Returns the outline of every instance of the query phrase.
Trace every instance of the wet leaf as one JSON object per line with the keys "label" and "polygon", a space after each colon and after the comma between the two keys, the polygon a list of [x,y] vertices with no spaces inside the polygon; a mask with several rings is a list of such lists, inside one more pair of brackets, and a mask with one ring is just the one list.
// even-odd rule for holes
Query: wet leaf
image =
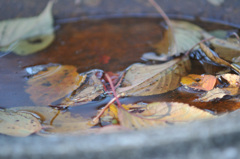
{"label": "wet leaf", "polygon": [[181,82],[181,84],[187,87],[189,87],[197,90],[201,90],[208,91],[213,89],[216,83],[216,79],[217,80],[215,76],[209,75],[201,75],[189,74],[188,76],[182,77]]}
{"label": "wet leaf", "polygon": [[[83,103],[88,102],[93,100],[97,97],[103,94],[104,92],[103,84],[102,83],[98,77],[96,75],[97,72],[99,72],[98,70],[94,70],[87,73],[88,75],[89,73],[88,77],[83,85],[78,88],[70,94],[70,96],[63,100],[61,103],[62,106],[74,106],[74,104],[81,103]],[[86,75],[85,73],[80,75],[82,75],[82,77]],[[101,70],[100,72],[102,72]]]}
{"label": "wet leaf", "polygon": [[48,67],[45,71],[41,71],[28,80],[28,82],[27,82],[29,86],[25,91],[30,94],[31,94],[31,98],[35,104],[40,105],[46,105],[44,106],[51,104],[52,102],[64,97],[73,91],[77,88],[85,81],[86,77],[86,75],[80,75],[76,72],[77,70],[74,66],[66,65],[64,66],[58,66]]}
{"label": "wet leaf", "polygon": [[206,92],[208,93],[203,94],[201,98],[198,100],[206,102],[211,101],[216,99],[220,99],[227,95],[231,96],[238,95],[240,94],[239,90],[240,82],[240,77],[238,75],[232,74],[224,74],[219,76],[220,78],[220,76],[226,80],[230,84],[226,87],[222,88],[214,88],[213,90]]}
{"label": "wet leaf", "polygon": [[234,65],[233,65],[226,61],[220,58],[217,53],[216,53],[206,46],[206,45],[202,43],[198,44],[200,45],[200,47],[204,53],[205,53],[207,57],[215,63],[219,65],[220,65],[224,66],[229,67],[239,74],[240,74],[240,69]]}
{"label": "wet leaf", "polygon": [[195,120],[212,118],[215,117],[211,114],[200,109],[194,107],[187,104],[181,103],[172,103],[160,102],[156,102],[147,105],[147,109],[142,113],[134,114],[128,112],[122,108],[119,109],[119,120],[121,125],[127,128],[132,129],[138,129],[146,127],[150,127],[163,126],[176,124],[181,123],[183,123]]}
{"label": "wet leaf", "polygon": [[1,130],[0,128],[0,133],[13,136],[24,137],[28,136],[33,133],[35,133],[41,130],[42,128],[40,123],[36,118],[31,115],[24,112],[15,112],[8,110],[5,111],[1,110],[0,113],[0,124]]}
{"label": "wet leaf", "polygon": [[[53,1],[49,1],[48,5],[40,15],[35,17],[25,18],[1,21],[0,24],[0,47],[4,47],[0,49],[0,50],[5,51],[12,51],[12,50],[19,55],[27,55],[45,48],[53,41],[54,38],[53,19],[51,12]],[[36,39],[39,43],[35,43]],[[39,42],[39,37],[41,41],[42,42]]]}
{"label": "wet leaf", "polygon": [[81,114],[75,115],[74,115],[67,111],[63,111],[51,108],[52,107],[44,107],[36,106],[32,107],[28,106],[30,107],[21,107],[11,108],[11,110],[13,110],[17,112],[24,112],[30,115],[33,115],[39,118],[39,119],[42,123],[43,130],[39,132],[38,133],[38,134],[43,136],[60,135],[78,135],[85,134],[92,125],[91,124],[91,118],[84,118],[79,115]]}
{"label": "wet leaf", "polygon": [[181,58],[177,58],[163,64],[155,65],[134,64],[130,67],[125,76],[122,84],[121,87],[117,88],[117,93],[124,93],[124,95],[129,96],[145,96],[164,93],[175,89],[179,86],[181,77],[186,75],[189,70],[190,72],[191,66],[190,62],[188,58],[189,57],[186,57],[182,59]]}

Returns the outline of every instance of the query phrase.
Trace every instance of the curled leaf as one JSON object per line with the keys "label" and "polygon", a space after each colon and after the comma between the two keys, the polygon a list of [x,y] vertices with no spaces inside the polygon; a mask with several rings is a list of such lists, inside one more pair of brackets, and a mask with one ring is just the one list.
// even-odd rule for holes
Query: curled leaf
{"label": "curled leaf", "polygon": [[29,86],[25,91],[30,94],[31,94],[31,99],[38,105],[48,105],[57,100],[63,97],[64,97],[73,91],[77,88],[85,81],[86,77],[86,75],[79,75],[76,71],[77,69],[73,66],[68,65],[62,66],[58,66],[48,67],[46,70],[42,71],[35,75],[31,78],[27,82]]}
{"label": "curled leaf", "polygon": [[[21,55],[27,55],[45,48],[53,41],[54,37],[53,18],[51,12],[53,1],[49,1],[48,5],[46,7],[42,13],[38,16],[34,17],[17,19],[1,21],[0,24],[0,46],[0,50],[3,51],[11,51],[13,50],[16,54]],[[36,43],[36,40],[38,40],[38,43]]]}
{"label": "curled leaf", "polygon": [[[79,103],[83,103],[88,102],[93,100],[97,97],[103,94],[104,92],[103,85],[99,78],[96,75],[97,72],[99,72],[99,70],[94,70],[87,73],[88,74],[89,74],[86,80],[83,85],[82,85],[71,93],[69,97],[65,98],[61,103],[62,106],[74,106],[74,104]],[[85,77],[86,75],[85,73],[81,74],[81,75]]]}
{"label": "curled leaf", "polygon": [[153,65],[134,64],[130,67],[125,76],[122,84],[121,87],[117,88],[117,93],[124,93],[124,95],[129,96],[145,96],[164,93],[175,89],[179,86],[181,77],[186,75],[189,70],[190,72],[190,69],[191,65],[189,60],[188,57],[186,57],[182,59],[181,58],[177,58],[163,64]]}
{"label": "curled leaf", "polygon": [[154,127],[159,126],[170,125],[179,123],[183,123],[195,120],[212,118],[215,117],[211,114],[200,109],[194,107],[187,104],[181,103],[172,103],[160,102],[156,102],[154,103],[148,104],[146,109],[143,113],[133,114],[128,112],[122,108],[119,109],[119,120],[121,125],[127,128],[132,129],[138,129],[146,127]]}
{"label": "curled leaf", "polygon": [[24,137],[28,136],[33,133],[35,133],[41,130],[42,128],[40,123],[36,118],[29,114],[24,112],[16,112],[9,110],[5,110],[7,111],[0,111],[0,124],[1,130],[0,128],[0,133],[13,136]]}

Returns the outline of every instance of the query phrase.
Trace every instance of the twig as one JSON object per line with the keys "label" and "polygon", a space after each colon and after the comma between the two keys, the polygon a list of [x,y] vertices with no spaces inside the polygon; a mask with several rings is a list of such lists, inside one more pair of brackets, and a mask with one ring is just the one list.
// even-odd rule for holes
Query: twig
{"label": "twig", "polygon": [[118,98],[118,95],[116,93],[115,88],[111,79],[108,74],[105,74],[105,76],[107,79],[109,83],[112,90],[114,96],[115,96],[117,104],[118,104],[118,107],[122,107],[120,102]]}
{"label": "twig", "polygon": [[216,37],[213,36],[212,37],[205,39],[202,40],[193,46],[189,51],[184,54],[184,57],[188,55],[195,47],[201,43],[211,40]]}
{"label": "twig", "polygon": [[117,95],[119,96],[115,97],[109,101],[107,105],[103,108],[97,116],[93,118],[92,123],[97,123],[97,122],[100,117],[109,106],[116,101],[117,98],[121,97],[121,95]]}

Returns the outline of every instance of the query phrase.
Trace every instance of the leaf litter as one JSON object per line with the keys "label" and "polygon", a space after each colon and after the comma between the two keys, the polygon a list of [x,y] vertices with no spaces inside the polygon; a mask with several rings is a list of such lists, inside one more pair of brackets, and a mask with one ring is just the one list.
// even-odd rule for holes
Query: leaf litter
{"label": "leaf litter", "polygon": [[[13,131],[4,134],[19,136],[27,136],[33,133],[37,133],[44,136],[55,135],[75,135],[93,133],[100,133],[115,132],[123,130],[138,129],[146,127],[151,127],[171,125],[202,119],[210,119],[216,117],[207,112],[185,103],[167,102],[157,102],[144,105],[133,104],[123,105],[119,102],[118,98],[129,96],[146,96],[165,93],[174,90],[180,86],[180,79],[184,86],[208,92],[199,99],[207,101],[228,95],[235,96],[239,94],[239,75],[226,74],[215,77],[211,75],[187,75],[191,68],[188,52],[192,50],[195,45],[204,39],[208,39],[211,35],[199,27],[188,22],[180,21],[170,21],[162,11],[168,27],[163,36],[163,40],[156,44],[155,47],[159,56],[152,54],[148,54],[147,59],[165,61],[165,63],[152,65],[140,64],[134,64],[121,73],[114,74],[110,77],[103,70],[94,70],[84,73],[79,74],[74,66],[67,65],[65,66],[60,65],[56,66],[46,67],[42,70],[36,71],[28,81],[29,86],[25,91],[31,95],[32,100],[38,105],[51,105],[53,102],[60,101],[55,109],[48,107],[23,107],[13,108],[9,111],[13,113],[9,116],[23,116],[28,118],[33,117],[38,125],[38,129],[29,128],[25,134],[14,134]],[[238,72],[240,72],[236,65],[229,62],[234,62],[239,56],[238,44],[226,40],[214,38],[208,42],[215,47],[214,49],[219,55],[210,50],[207,45],[201,43],[194,49],[201,49],[205,54],[204,56],[214,63],[229,67]],[[103,98],[114,95],[114,98],[98,113],[97,117],[102,125],[106,122],[112,123],[99,129],[90,129],[99,122],[93,122],[92,118],[84,118],[80,115],[74,116],[66,109],[61,110],[56,108],[79,105],[81,103],[89,102],[99,97]],[[23,55],[30,54],[24,50],[24,46],[39,40],[46,35],[49,42],[39,44],[39,47],[44,48],[54,39],[53,28],[47,28],[48,32],[40,33],[35,27],[36,32],[27,33],[18,35],[18,38],[3,41],[3,44],[11,46],[13,42],[18,42],[23,48],[19,47]],[[41,19],[46,13],[49,17],[52,5],[52,1],[50,1],[46,9],[37,17]],[[219,85],[219,81],[215,81],[221,77],[230,83],[227,86]],[[231,59],[225,59],[226,54],[221,53],[223,49],[231,51]],[[50,16],[47,21],[46,27],[52,26],[52,17]],[[167,44],[167,50],[162,50],[161,46]],[[110,58],[105,58],[102,63],[108,63]],[[36,49],[29,47],[30,52],[36,52]],[[26,127],[19,127],[18,132]],[[112,104],[117,100],[118,106]],[[0,125],[4,121],[1,117]],[[17,124],[10,120],[10,124]],[[180,57],[181,52],[186,54]],[[153,4],[154,0],[148,0]],[[23,23],[25,19],[21,19]]]}

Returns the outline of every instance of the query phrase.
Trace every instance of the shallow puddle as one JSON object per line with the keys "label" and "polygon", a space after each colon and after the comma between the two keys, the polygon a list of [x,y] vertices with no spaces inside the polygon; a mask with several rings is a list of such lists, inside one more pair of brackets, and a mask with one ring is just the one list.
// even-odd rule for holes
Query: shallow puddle
{"label": "shallow puddle", "polygon": [[[159,18],[122,18],[95,20],[88,20],[75,22],[64,24],[56,24],[56,39],[48,48],[35,54],[23,57],[11,53],[1,58],[0,59],[0,107],[5,108],[25,106],[34,106],[34,104],[29,97],[29,94],[25,93],[25,89],[27,86],[27,73],[23,68],[43,64],[56,63],[64,65],[71,65],[76,66],[79,73],[91,70],[92,69],[101,69],[108,72],[108,71],[115,72],[124,70],[130,65],[137,62],[144,62],[140,59],[142,54],[148,52],[154,52],[155,50],[153,46],[162,39],[164,28],[160,25],[161,19]],[[216,102],[200,102],[196,101],[200,94],[199,92],[189,92],[181,87],[173,91],[164,94],[144,97],[126,97],[119,100],[124,104],[141,102],[148,103],[157,101],[178,102],[188,103],[202,109],[208,110],[217,113],[228,112],[240,108],[240,104],[238,103],[223,100]],[[105,105],[110,100],[110,96],[106,98],[98,101],[93,101],[87,104],[69,108],[68,110],[73,114],[80,113],[84,117],[92,117],[96,115],[98,109]],[[223,29],[233,29],[228,26],[208,23],[203,23],[195,22],[206,30]],[[205,73],[203,67],[196,60],[192,60],[192,69],[191,73],[198,74]]]}

